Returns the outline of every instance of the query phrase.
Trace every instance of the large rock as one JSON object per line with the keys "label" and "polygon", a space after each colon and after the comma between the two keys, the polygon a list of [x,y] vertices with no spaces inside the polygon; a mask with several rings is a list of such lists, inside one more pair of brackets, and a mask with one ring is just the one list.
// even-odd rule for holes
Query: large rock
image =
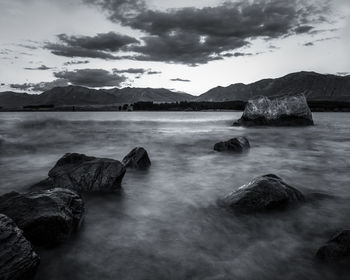
{"label": "large rock", "polygon": [[130,153],[126,155],[122,161],[123,164],[127,167],[139,169],[143,169],[147,168],[151,166],[151,162],[148,155],[147,151],[142,147],[135,147]]}
{"label": "large rock", "polygon": [[214,150],[221,152],[221,151],[225,151],[239,153],[249,150],[250,146],[248,139],[245,137],[237,137],[224,142],[220,142],[215,144],[214,146]]}
{"label": "large rock", "polygon": [[304,196],[301,192],[285,183],[280,177],[272,174],[268,174],[254,179],[250,182],[242,186],[225,197],[225,198],[219,201],[222,206],[229,207],[238,212],[245,213],[260,212],[268,210],[282,209],[292,204],[292,203],[304,201]]}
{"label": "large rock", "polygon": [[22,229],[26,238],[34,244],[42,246],[53,246],[62,242],[68,238],[79,226],[83,218],[84,212],[84,203],[80,195],[68,189],[52,189],[52,190],[24,193],[10,192],[0,197],[0,212],[13,219],[20,229]]}
{"label": "large rock", "polygon": [[320,260],[328,262],[338,262],[346,260],[350,262],[350,230],[344,230],[336,235],[332,238],[323,246],[319,249],[316,255],[316,257]]}
{"label": "large rock", "polygon": [[0,279],[7,280],[26,280],[33,279],[40,261],[39,257],[34,251],[29,241],[23,236],[22,232],[10,218],[4,215],[0,214]]}
{"label": "large rock", "polygon": [[234,123],[235,126],[258,126],[262,125],[281,126],[302,126],[313,125],[312,113],[303,94],[296,94],[294,95],[286,95],[270,97],[262,96],[257,97],[248,101],[242,116],[239,120]]}
{"label": "large rock", "polygon": [[61,188],[66,188],[75,190],[81,192],[97,192],[112,191],[118,189],[120,189],[122,180],[125,174],[126,170],[123,164],[116,160],[111,159],[90,157],[83,154],[69,153],[64,155],[48,173],[49,179],[45,183],[50,186]]}

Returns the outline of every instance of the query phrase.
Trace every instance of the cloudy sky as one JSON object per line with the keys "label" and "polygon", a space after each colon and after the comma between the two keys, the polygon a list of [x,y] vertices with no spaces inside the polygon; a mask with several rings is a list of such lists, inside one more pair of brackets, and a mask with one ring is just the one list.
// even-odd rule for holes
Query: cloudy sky
{"label": "cloudy sky", "polygon": [[35,93],[57,86],[63,86],[71,84],[97,88],[106,87],[161,87],[198,95],[217,85],[225,86],[239,82],[248,83],[264,78],[277,77],[301,70],[344,75],[350,72],[350,0],[235,0],[229,1],[207,0],[6,0],[0,0],[0,91],[11,90]]}

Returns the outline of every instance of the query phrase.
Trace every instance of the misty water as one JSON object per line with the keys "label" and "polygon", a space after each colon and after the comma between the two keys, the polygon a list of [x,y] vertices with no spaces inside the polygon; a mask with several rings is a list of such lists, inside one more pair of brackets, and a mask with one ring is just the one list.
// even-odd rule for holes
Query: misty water
{"label": "misty water", "polygon": [[[30,185],[45,178],[49,170],[62,155],[68,152],[76,152],[94,156],[111,158],[121,160],[134,146],[143,146],[149,153],[153,166],[147,171],[128,170],[123,181],[123,188],[120,193],[84,195],[86,203],[86,215],[83,228],[68,241],[55,249],[47,250],[38,249],[42,261],[36,279],[245,279],[349,279],[349,271],[343,267],[333,267],[316,262],[314,256],[318,248],[340,229],[350,228],[350,186],[349,181],[350,155],[350,113],[314,113],[315,126],[295,128],[240,128],[230,126],[233,120],[240,117],[241,112],[63,112],[20,112],[16,113],[0,113],[0,195],[13,190],[26,191]],[[237,216],[217,206],[217,200],[257,176],[272,172],[305,193],[318,192],[335,196],[284,211],[262,214]],[[213,152],[213,144],[237,136],[247,136],[251,144],[250,153],[239,155]]]}

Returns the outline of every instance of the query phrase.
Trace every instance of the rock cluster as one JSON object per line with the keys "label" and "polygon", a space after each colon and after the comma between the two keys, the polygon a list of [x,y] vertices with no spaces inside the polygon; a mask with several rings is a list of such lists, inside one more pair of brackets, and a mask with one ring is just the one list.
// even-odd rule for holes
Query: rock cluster
{"label": "rock cluster", "polygon": [[346,260],[350,261],[350,230],[343,230],[343,231],[339,233],[332,238],[323,246],[317,251],[316,256],[318,259],[327,262],[338,262]]}
{"label": "rock cluster", "polygon": [[238,121],[234,122],[233,126],[260,126],[264,125],[277,126],[305,126],[314,124],[311,111],[303,94],[294,94],[292,95],[285,95],[269,97],[263,96],[259,96],[248,101],[242,116]]}
{"label": "rock cluster", "polygon": [[245,137],[237,137],[224,142],[220,142],[215,144],[214,146],[214,150],[217,151],[221,152],[224,151],[237,153],[241,153],[250,149],[250,144],[247,138]]}
{"label": "rock cluster", "polygon": [[19,280],[29,280],[33,278],[40,262],[38,255],[34,251],[29,241],[23,236],[22,232],[10,218],[0,213],[0,279]]}
{"label": "rock cluster", "polygon": [[229,207],[239,213],[247,213],[262,212],[268,210],[283,209],[295,203],[304,201],[304,196],[300,191],[284,182],[280,177],[272,174],[268,174],[254,179],[250,182],[242,186],[219,201],[222,206]]}

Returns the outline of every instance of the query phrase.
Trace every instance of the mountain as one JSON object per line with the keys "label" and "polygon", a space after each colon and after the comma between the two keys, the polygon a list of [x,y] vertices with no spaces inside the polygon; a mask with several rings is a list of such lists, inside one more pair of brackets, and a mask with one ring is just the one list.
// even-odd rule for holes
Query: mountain
{"label": "mountain", "polygon": [[309,101],[325,101],[350,102],[350,76],[325,75],[312,72],[300,72],[290,74],[280,78],[272,79],[265,79],[249,84],[240,83],[231,85],[227,87],[216,87],[197,97],[184,93],[174,92],[166,89],[140,88],[115,88],[107,90],[102,89],[98,90],[77,86],[57,87],[39,94],[18,93],[9,91],[0,93],[0,107],[7,108],[11,108],[32,105],[53,105],[58,106],[71,105],[107,105],[133,103],[141,101],[165,102],[169,103],[183,101],[210,101],[214,102],[233,101],[246,101],[255,96],[261,95],[270,96],[282,94],[304,93]]}
{"label": "mountain", "polygon": [[239,100],[242,101],[246,101],[251,98],[259,95],[270,96],[282,94],[303,93],[309,101],[323,100],[324,101],[350,101],[350,75],[348,76],[325,75],[312,72],[300,72],[296,73],[293,73],[280,78],[272,79],[265,79],[249,84],[244,84],[240,83],[231,85],[227,87],[217,87],[212,89],[196,98],[195,101],[213,101],[218,102]]}
{"label": "mountain", "polygon": [[170,102],[189,101],[195,99],[195,96],[185,93],[177,92],[173,92],[169,90],[160,88],[161,89],[145,88],[135,88],[127,87],[121,89],[115,88],[107,91],[115,95],[118,99],[119,103],[133,103],[141,101],[165,102]]}
{"label": "mountain", "polygon": [[33,94],[10,92],[4,92],[0,93],[0,107],[7,108],[21,107],[31,105],[49,105],[47,104],[58,106],[71,105],[106,105],[132,103],[143,101],[166,102],[186,101],[194,99],[194,96],[184,93],[173,92],[169,90],[165,89],[139,88],[126,88],[120,89],[116,88],[108,90],[99,90],[87,88],[79,86],[69,86],[65,87],[57,87],[39,94]]}

